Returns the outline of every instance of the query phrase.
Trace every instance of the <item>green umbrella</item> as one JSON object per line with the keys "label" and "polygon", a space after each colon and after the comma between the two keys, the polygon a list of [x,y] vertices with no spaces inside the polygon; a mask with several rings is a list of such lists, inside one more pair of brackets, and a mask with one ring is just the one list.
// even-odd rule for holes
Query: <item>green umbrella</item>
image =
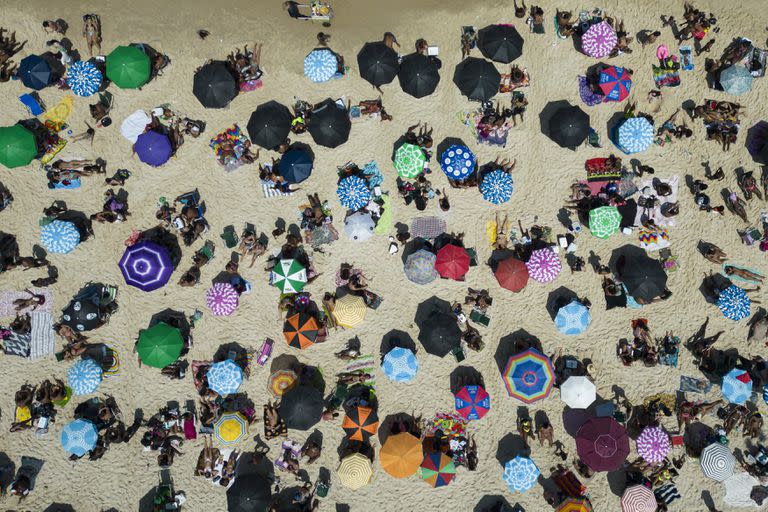
{"label": "green umbrella", "polygon": [[422,173],[426,160],[426,156],[419,146],[413,144],[405,143],[396,150],[394,164],[395,169],[400,177],[410,179],[415,178]]}
{"label": "green umbrella", "polygon": [[599,238],[607,238],[614,233],[618,232],[622,218],[616,207],[610,206],[603,206],[590,210],[589,215],[589,228],[592,234]]}
{"label": "green umbrella", "polygon": [[136,346],[136,350],[143,364],[153,367],[162,368],[172,363],[180,356],[184,341],[178,328],[173,327],[161,321],[147,329],[141,330],[139,334],[139,338]]}
{"label": "green umbrella", "polygon": [[307,281],[306,269],[296,259],[281,259],[275,266],[272,271],[272,284],[278,288],[283,293],[297,293],[302,290]]}
{"label": "green umbrella", "polygon": [[137,48],[132,46],[119,46],[108,55],[106,61],[106,73],[108,78],[120,88],[137,88],[147,83],[150,77],[151,66],[149,57],[143,52]]}
{"label": "green umbrella", "polygon": [[37,155],[37,146],[35,137],[32,133],[21,125],[17,124],[9,127],[0,127],[0,161],[6,168],[13,168],[29,164]]}

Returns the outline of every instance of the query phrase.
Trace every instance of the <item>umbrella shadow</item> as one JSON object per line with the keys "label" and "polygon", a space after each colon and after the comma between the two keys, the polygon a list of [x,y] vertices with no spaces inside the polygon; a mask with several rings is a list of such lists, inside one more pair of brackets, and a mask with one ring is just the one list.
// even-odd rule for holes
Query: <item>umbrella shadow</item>
{"label": "umbrella shadow", "polygon": [[0,489],[5,489],[13,482],[16,471],[15,470],[15,464],[8,455],[4,452],[0,452]]}
{"label": "umbrella shadow", "polygon": [[621,497],[622,496],[627,487],[627,473],[625,469],[621,468],[614,471],[607,472],[607,479],[610,491],[613,495]]}
{"label": "umbrella shadow", "polygon": [[482,497],[474,507],[473,512],[509,512],[514,510],[505,497],[498,495],[487,495]]}
{"label": "umbrella shadow", "polygon": [[69,504],[57,503],[53,503],[43,510],[43,512],[76,512],[76,510],[73,506]]}
{"label": "umbrella shadow", "polygon": [[450,147],[454,145],[463,146],[467,146],[465,142],[461,139],[456,137],[446,137],[437,145],[436,154],[438,160],[442,154]]}
{"label": "umbrella shadow", "polygon": [[628,244],[613,250],[608,265],[611,270],[616,274],[620,274],[619,267],[623,265],[622,258],[628,258],[632,257],[639,258],[650,259],[645,250],[638,246],[628,245]]}
{"label": "umbrella shadow", "polygon": [[388,415],[381,421],[380,421],[377,435],[378,435],[380,445],[383,446],[387,439],[392,433],[392,426],[398,423],[403,423],[408,428],[417,426],[416,421],[412,415],[402,412],[404,413],[397,413]]}
{"label": "umbrella shadow", "polygon": [[422,249],[426,249],[432,252],[433,248],[432,244],[422,238],[418,237],[410,240],[404,245],[401,251],[401,259],[404,266],[407,261],[407,259],[410,255],[415,253]]}
{"label": "umbrella shadow", "polygon": [[522,328],[501,338],[494,356],[500,374],[503,372],[510,357],[529,348],[534,348],[544,353],[539,339]]}
{"label": "umbrella shadow", "polygon": [[305,143],[301,142],[294,142],[290,144],[288,151],[295,150],[302,151],[306,152],[309,156],[311,161],[314,162],[315,160],[315,156],[313,148],[309,145]]}
{"label": "umbrella shadow", "polygon": [[537,410],[534,416],[534,420],[535,428],[538,430],[541,426],[546,425],[551,423],[548,416],[546,412],[542,410]]}
{"label": "umbrella shadow", "polygon": [[487,265],[491,268],[491,271],[495,273],[498,266],[501,262],[511,257],[516,257],[515,251],[508,249],[494,249],[491,253],[491,255],[487,261]]}
{"label": "umbrella shadow", "polygon": [[247,349],[238,343],[234,342],[221,344],[214,354],[213,359],[214,362],[221,362],[230,359],[237,363],[239,366],[247,365],[248,355]]}
{"label": "umbrella shadow", "polygon": [[710,440],[716,435],[713,428],[700,422],[693,422],[685,429],[684,436],[684,443],[689,452],[690,456],[698,458],[700,455],[702,450],[708,445]]}
{"label": "umbrella shadow", "polygon": [[74,210],[67,210],[67,211],[57,216],[57,220],[71,222],[76,228],[79,234],[81,242],[85,242],[93,235],[92,222],[86,214],[80,211]]}
{"label": "umbrella shadow", "polygon": [[155,510],[154,505],[154,500],[156,492],[156,487],[153,486],[139,501],[138,508],[138,512],[152,512]]}
{"label": "umbrella shadow", "polygon": [[546,305],[546,309],[553,321],[554,321],[560,308],[565,306],[574,300],[578,300],[578,295],[573,291],[563,286],[561,286],[549,294]]}
{"label": "umbrella shadow", "polygon": [[458,366],[450,375],[450,387],[451,391],[454,395],[460,391],[464,386],[475,385],[485,387],[484,379],[481,373],[473,367],[469,366]]}
{"label": "umbrella shadow", "polygon": [[418,326],[427,319],[434,312],[443,313],[449,315],[453,315],[451,308],[451,304],[447,301],[436,296],[433,296],[428,299],[417,306],[417,310],[415,316],[415,322]]}
{"label": "umbrella shadow", "polygon": [[181,261],[182,253],[181,248],[179,244],[178,239],[174,234],[160,226],[158,226],[142,232],[141,239],[144,240],[152,241],[168,249],[173,266],[176,268]]}
{"label": "umbrella shadow", "polygon": [[166,309],[154,314],[150,319],[148,327],[151,327],[159,323],[163,322],[173,327],[178,328],[184,338],[187,339],[190,335],[191,328],[188,319],[183,312],[178,311],[171,308],[166,308]]}
{"label": "umbrella shadow", "polygon": [[288,370],[295,371],[301,363],[299,361],[297,357],[291,354],[284,353],[280,355],[273,358],[270,367],[270,372],[273,373],[280,370]]}
{"label": "umbrella shadow", "polygon": [[404,331],[396,329],[393,329],[386,333],[382,338],[380,346],[380,351],[382,362],[385,355],[394,348],[399,347],[411,350],[414,354],[418,351],[417,346],[410,334]]}
{"label": "umbrella shadow", "polygon": [[513,459],[517,456],[526,457],[530,456],[531,450],[520,435],[512,433],[506,435],[499,441],[496,454],[496,459],[502,467],[509,461]]}
{"label": "umbrella shadow", "polygon": [[623,112],[615,112],[609,119],[606,125],[608,136],[611,141],[615,140],[616,131],[626,118]]}
{"label": "umbrella shadow", "polygon": [[392,148],[391,157],[391,161],[394,162],[395,160],[397,150],[406,142],[406,138],[405,135],[401,135],[393,144]]}
{"label": "umbrella shadow", "polygon": [[595,416],[587,410],[583,409],[572,409],[566,405],[563,410],[562,417],[564,429],[570,436],[575,438],[578,431],[585,422]]}

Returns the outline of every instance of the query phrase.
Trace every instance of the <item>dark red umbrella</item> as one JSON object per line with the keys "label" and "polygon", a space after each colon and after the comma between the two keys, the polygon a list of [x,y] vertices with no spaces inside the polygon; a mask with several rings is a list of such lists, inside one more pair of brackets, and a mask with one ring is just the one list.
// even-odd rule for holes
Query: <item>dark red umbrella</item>
{"label": "dark red umbrella", "polygon": [[520,292],[527,284],[529,276],[527,268],[523,262],[517,259],[510,257],[500,262],[497,267],[495,272],[495,276],[500,286],[513,292]]}
{"label": "dark red umbrella", "polygon": [[468,270],[470,262],[470,258],[465,249],[459,246],[451,244],[447,244],[440,249],[437,253],[437,257],[435,263],[435,268],[442,277],[457,280],[461,280]]}
{"label": "dark red umbrella", "polygon": [[599,417],[590,419],[581,426],[576,435],[577,452],[582,461],[595,471],[612,471],[621,467],[630,453],[629,438],[624,427],[610,417]]}

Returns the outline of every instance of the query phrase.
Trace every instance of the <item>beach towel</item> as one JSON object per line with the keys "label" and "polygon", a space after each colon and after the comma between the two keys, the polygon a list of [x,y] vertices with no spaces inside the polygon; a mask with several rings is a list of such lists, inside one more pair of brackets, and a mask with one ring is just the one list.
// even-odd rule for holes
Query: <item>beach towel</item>
{"label": "beach towel", "polygon": [[121,375],[120,366],[120,355],[117,349],[117,345],[114,343],[105,343],[109,357],[105,358],[105,364],[102,365],[103,371],[102,375],[104,379],[114,379]]}
{"label": "beach towel", "polygon": [[666,87],[676,87],[680,85],[679,71],[674,69],[661,67],[653,65],[652,67],[654,80],[657,88]]}
{"label": "beach towel", "polygon": [[433,239],[446,232],[447,226],[445,220],[432,216],[428,217],[417,217],[412,220],[410,229],[412,237],[416,238]]}
{"label": "beach towel", "polygon": [[67,142],[65,139],[59,139],[54,145],[48,146],[44,155],[40,158],[41,164],[45,165],[52,161],[55,156],[66,146]]}
{"label": "beach towel", "polygon": [[682,69],[687,71],[691,71],[694,69],[694,65],[692,51],[691,47],[686,45],[679,48],[681,64]]}
{"label": "beach towel", "polygon": [[588,182],[599,181],[615,181],[621,179],[621,173],[617,170],[607,168],[607,158],[593,158],[585,161],[585,168]]}
{"label": "beach towel", "polygon": [[372,388],[375,388],[375,379],[376,371],[375,373],[376,363],[373,355],[361,355],[348,363],[344,371],[347,372],[358,372],[370,374],[373,378],[366,381],[365,385]]}
{"label": "beach towel", "polygon": [[557,19],[557,15],[553,18],[554,22],[554,27],[556,35],[557,38],[563,40],[567,39],[567,36],[565,36],[560,33],[559,26]]}
{"label": "beach towel", "polygon": [[722,268],[720,274],[724,276],[732,281],[737,282],[742,282],[748,284],[761,284],[757,281],[743,278],[739,276],[735,275],[730,275],[726,274],[725,269],[726,266],[733,267],[740,269],[749,271],[758,274],[763,274],[763,271],[758,270],[753,268],[742,266],[729,263],[724,263],[721,268]]}
{"label": "beach towel", "polygon": [[2,340],[3,350],[6,355],[13,355],[26,358],[30,355],[31,336],[28,334],[20,334],[15,332],[11,332]]}
{"label": "beach towel", "polygon": [[679,392],[690,392],[706,394],[712,389],[712,383],[707,380],[689,376],[680,376]]}
{"label": "beach towel", "polygon": [[[9,291],[5,292],[0,292],[0,317],[14,317],[17,313],[12,303],[17,299],[24,299],[29,298],[29,294],[25,291]],[[44,311],[51,312],[53,304],[53,297],[49,288],[30,288],[34,293],[44,295],[46,300],[44,304],[38,306],[34,311]],[[19,314],[30,312],[32,308],[27,308],[19,312]]]}
{"label": "beach towel", "polygon": [[265,198],[270,198],[282,196],[288,196],[293,195],[293,192],[284,192],[278,189],[273,188],[275,182],[268,180],[261,180],[261,184],[263,193]]}
{"label": "beach towel", "polygon": [[[675,217],[666,217],[661,214],[661,208],[663,204],[670,203],[674,203],[678,201],[678,194],[679,176],[675,175],[667,179],[658,180],[669,185],[672,190],[672,194],[665,196],[658,196],[658,201],[655,207],[649,211],[644,208],[639,208],[634,221],[634,225],[642,225],[642,215],[649,215],[653,220],[657,226],[667,227],[675,225]],[[646,187],[653,189],[653,181],[650,179],[642,180],[638,188],[642,191]]]}
{"label": "beach towel", "polygon": [[489,247],[493,247],[497,240],[497,224],[494,220],[490,220],[486,222],[486,233],[489,243]]}
{"label": "beach towel", "polygon": [[383,194],[381,197],[383,204],[381,207],[381,213],[374,229],[374,233],[382,235],[387,233],[391,230],[393,225],[392,214],[391,200],[388,194]]}
{"label": "beach towel", "polygon": [[666,230],[657,230],[651,231],[643,229],[638,232],[638,239],[640,243],[640,247],[648,251],[656,251],[670,246],[668,231]]}
{"label": "beach towel", "polygon": [[146,126],[151,122],[151,118],[144,110],[137,110],[127,117],[123,122],[120,129],[122,135],[133,144],[135,144],[139,136],[145,132]]}
{"label": "beach towel", "polygon": [[55,345],[53,323],[52,315],[48,312],[44,311],[35,311],[30,314],[31,320],[30,349],[29,358],[36,359],[51,355],[55,350]]}
{"label": "beach towel", "polygon": [[588,106],[592,106],[597,105],[602,103],[604,96],[596,93],[588,86],[586,76],[581,75],[577,77],[580,99],[581,97],[582,102]]}
{"label": "beach towel", "polygon": [[674,484],[670,483],[662,486],[654,490],[654,494],[657,500],[665,503],[669,504],[676,500],[682,498]]}
{"label": "beach towel", "polygon": [[60,102],[53,107],[48,109],[43,115],[43,120],[55,123],[66,123],[73,109],[73,95],[67,94]]}

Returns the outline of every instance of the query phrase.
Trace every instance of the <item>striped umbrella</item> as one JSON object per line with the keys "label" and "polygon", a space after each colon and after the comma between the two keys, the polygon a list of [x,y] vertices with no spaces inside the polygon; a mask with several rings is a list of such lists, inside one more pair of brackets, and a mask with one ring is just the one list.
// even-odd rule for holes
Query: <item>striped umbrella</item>
{"label": "striped umbrella", "polygon": [[453,460],[442,452],[435,452],[426,454],[420,468],[422,479],[433,487],[441,487],[449,484],[454,478],[456,471]]}
{"label": "striped umbrella", "polygon": [[568,498],[560,504],[556,510],[556,512],[593,512],[593,508],[591,504],[587,498]]}
{"label": "striped umbrella", "polygon": [[127,248],[119,263],[120,268],[127,284],[138,288],[144,291],[152,291],[161,287],[167,283],[174,269],[168,248],[147,240],[141,240],[135,244]]}
{"label": "striped umbrella", "polygon": [[283,293],[297,293],[301,291],[307,282],[306,268],[294,259],[280,259],[271,272],[271,284],[279,289]]}
{"label": "striped umbrella", "polygon": [[305,312],[300,312],[288,317],[283,327],[283,333],[286,340],[289,345],[296,348],[304,349],[314,344],[318,333],[319,327],[315,318],[311,315]]}
{"label": "striped umbrella", "polygon": [[98,92],[103,80],[102,74],[92,62],[88,61],[76,61],[68,68],[66,76],[67,84],[75,95],[85,97],[90,96]]}
{"label": "striped umbrella", "polygon": [[726,318],[737,321],[750,316],[751,301],[743,289],[735,285],[731,285],[720,293],[717,301],[717,305]]}
{"label": "striped umbrella", "polygon": [[246,418],[242,413],[236,412],[229,412],[221,415],[214,425],[214,433],[217,439],[224,445],[232,445],[237,443],[248,435],[248,422]]}
{"label": "striped umbrella", "polygon": [[97,362],[92,359],[81,359],[74,364],[67,372],[69,386],[75,395],[82,395],[95,392],[102,380],[103,372],[102,368]]}
{"label": "striped umbrella", "polygon": [[596,399],[596,387],[594,383],[585,376],[570,376],[564,381],[560,387],[560,393],[561,399],[566,405],[572,409],[587,409]]}
{"label": "striped umbrella", "polygon": [[671,447],[669,436],[661,427],[653,427],[649,426],[642,431],[636,440],[636,447],[638,455],[651,464],[657,464],[663,461],[667,455]]}
{"label": "striped umbrella", "polygon": [[293,388],[297,383],[298,377],[296,373],[290,370],[278,370],[270,376],[267,387],[274,397],[279,398],[287,391]]}
{"label": "striped umbrella", "polygon": [[408,179],[415,178],[422,173],[427,160],[423,150],[419,146],[412,144],[404,143],[395,151],[394,167],[400,177]]}
{"label": "striped umbrella", "polygon": [[635,485],[627,488],[624,492],[621,499],[621,504],[622,512],[656,512],[657,508],[657,504],[655,496],[652,490],[643,485]]}
{"label": "striped umbrella", "polygon": [[504,467],[503,480],[511,491],[523,493],[532,488],[537,482],[538,478],[541,473],[539,469],[531,459],[526,457],[522,457],[518,455],[514,459],[507,461]]}
{"label": "striped umbrella", "polygon": [[476,163],[476,157],[468,147],[461,145],[452,145],[443,152],[440,159],[440,164],[443,171],[450,180],[462,180],[468,177],[474,172]]}
{"label": "striped umbrella", "polygon": [[752,86],[753,78],[749,70],[744,66],[739,64],[735,64],[721,71],[719,79],[720,84],[725,92],[734,95],[740,95],[749,91]]}
{"label": "striped umbrella", "polygon": [[358,210],[367,205],[371,198],[371,194],[366,181],[357,176],[350,176],[340,181],[337,188],[337,194],[342,206],[351,210]]}
{"label": "striped umbrella", "polygon": [[746,371],[740,369],[734,368],[723,377],[721,388],[722,396],[729,402],[735,404],[743,404],[751,398],[753,385],[752,379]]}
{"label": "striped umbrella", "polygon": [[80,234],[73,222],[55,220],[41,227],[40,242],[49,252],[60,254],[66,254],[72,251],[80,243]]}
{"label": "striped umbrella", "polygon": [[335,53],[327,48],[316,48],[307,55],[304,60],[304,74],[313,82],[324,82],[330,80],[336,74],[338,67],[338,59]]}
{"label": "striped umbrella", "polygon": [[484,199],[494,204],[501,204],[509,201],[514,190],[513,181],[510,174],[499,169],[497,169],[485,175],[480,184],[480,190]]}
{"label": "striped umbrella", "polygon": [[644,117],[633,117],[627,119],[619,125],[616,131],[615,143],[617,147],[627,154],[637,153],[645,150],[653,144],[654,136],[654,128],[650,121]]}
{"label": "striped umbrella", "polygon": [[333,313],[335,319],[338,324],[344,327],[351,328],[362,323],[365,317],[367,307],[362,297],[356,295],[348,294],[336,300]]}
{"label": "striped umbrella", "polygon": [[546,283],[554,280],[559,274],[561,270],[561,263],[559,257],[555,252],[548,248],[534,250],[526,264],[530,278],[541,283]]}
{"label": "striped umbrella", "polygon": [[469,420],[480,420],[490,409],[490,396],[482,386],[474,385],[468,385],[461,388],[455,395],[455,409],[463,417]]}
{"label": "striped umbrella", "polygon": [[622,217],[618,210],[615,206],[603,206],[589,210],[589,229],[593,236],[604,239],[619,231]]}
{"label": "striped umbrella", "polygon": [[367,441],[375,434],[379,424],[377,413],[373,408],[359,406],[348,410],[341,425],[348,439],[354,441]]}
{"label": "striped umbrella", "polygon": [[371,461],[367,457],[360,453],[353,453],[342,460],[337,472],[337,474],[343,486],[355,490],[362,488],[370,483],[373,472]]}
{"label": "striped umbrella", "polygon": [[568,335],[578,335],[585,331],[591,322],[591,315],[589,309],[583,304],[576,300],[574,300],[565,306],[560,308],[557,313],[555,319],[555,325],[561,333]]}
{"label": "striped umbrella", "polygon": [[387,436],[386,441],[382,446],[379,453],[379,459],[383,470],[395,478],[405,478],[417,472],[423,460],[423,448],[420,439],[411,434],[406,432],[396,434]]}
{"label": "striped umbrella", "polygon": [[420,249],[407,257],[404,269],[405,274],[408,279],[413,282],[420,285],[425,285],[435,280],[439,277],[439,273],[434,268],[435,262],[437,257],[436,254],[425,249]]}
{"label": "striped umbrella", "polygon": [[224,283],[220,282],[215,284],[206,292],[206,306],[210,309],[214,316],[229,316],[237,309],[239,302],[239,296],[233,286],[229,283]]}
{"label": "striped umbrella", "polygon": [[242,368],[230,359],[217,362],[211,365],[206,375],[209,389],[222,396],[236,393],[242,383],[244,374]]}
{"label": "striped umbrella", "polygon": [[387,377],[394,382],[407,382],[413,379],[417,373],[419,368],[419,362],[415,355],[411,350],[401,347],[395,347],[384,356],[382,364],[382,369]]}
{"label": "striped umbrella", "polygon": [[65,451],[78,457],[81,457],[91,450],[96,446],[98,439],[98,432],[93,422],[85,419],[77,419],[64,426],[62,430],[60,438],[61,444]]}
{"label": "striped umbrella", "polygon": [[736,460],[729,448],[725,445],[715,442],[704,448],[701,453],[700,460],[701,470],[705,477],[722,482],[734,474],[734,469],[736,465]]}
{"label": "striped umbrella", "polygon": [[554,381],[554,370],[550,359],[535,349],[528,349],[509,358],[502,376],[509,395],[526,403],[531,403],[547,397],[551,392]]}
{"label": "striped umbrella", "polygon": [[604,94],[605,101],[615,101],[619,102],[625,99],[629,94],[632,82],[629,74],[626,69],[616,66],[611,66],[601,71],[599,77],[599,85]]}
{"label": "striped umbrella", "polygon": [[582,50],[586,55],[597,58],[607,57],[617,44],[617,36],[615,30],[606,22],[604,21],[593,25],[583,34],[581,44]]}

